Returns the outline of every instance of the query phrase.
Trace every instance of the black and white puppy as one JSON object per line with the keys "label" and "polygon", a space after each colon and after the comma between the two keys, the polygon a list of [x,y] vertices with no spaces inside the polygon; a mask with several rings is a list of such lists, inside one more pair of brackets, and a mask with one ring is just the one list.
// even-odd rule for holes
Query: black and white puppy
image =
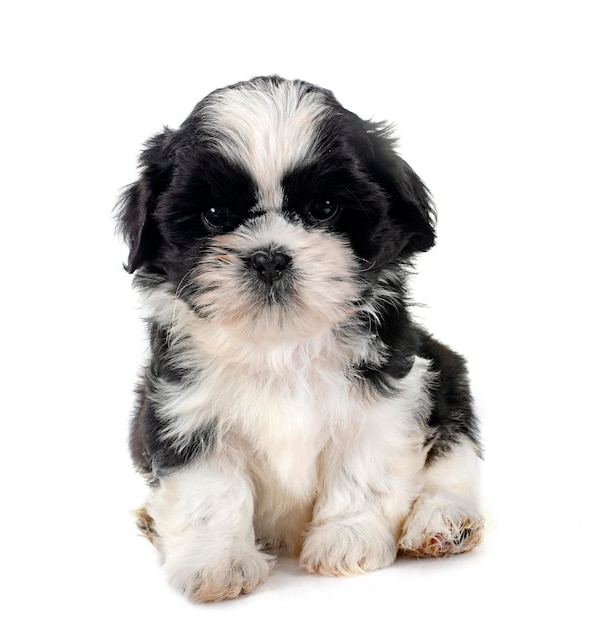
{"label": "black and white puppy", "polygon": [[141,526],[161,552],[170,583],[196,601],[222,600],[249,591],[268,577],[274,559],[266,550],[296,554],[306,571],[346,576],[386,567],[402,552],[419,556],[441,556],[470,550],[480,541],[483,525],[477,500],[478,436],[464,360],[411,321],[405,281],[413,256],[434,245],[434,214],[428,191],[413,170],[396,154],[387,126],[364,121],[341,106],[331,93],[305,82],[264,76],[215,91],[200,102],[178,130],[166,129],[148,142],[141,158],[141,176],[124,194],[118,209],[119,226],[130,247],[128,266],[145,305],[151,352],[141,380],[131,434],[132,459],[151,485],[150,497],[140,513]]}

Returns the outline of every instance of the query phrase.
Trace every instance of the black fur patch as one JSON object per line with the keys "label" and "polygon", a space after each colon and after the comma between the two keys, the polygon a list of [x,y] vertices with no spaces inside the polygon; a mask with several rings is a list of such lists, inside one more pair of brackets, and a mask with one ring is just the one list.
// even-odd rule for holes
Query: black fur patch
{"label": "black fur patch", "polygon": [[426,462],[430,463],[447,452],[465,436],[480,450],[478,430],[478,422],[473,409],[467,369],[465,359],[435,339],[423,329],[419,328],[419,342],[418,355],[430,360],[432,364],[432,370],[437,373],[437,379],[431,389],[433,405],[428,425],[432,431],[431,448]]}
{"label": "black fur patch", "polygon": [[132,423],[130,437],[130,448],[134,465],[151,480],[155,480],[170,470],[184,466],[197,457],[205,453],[213,444],[215,440],[215,427],[211,426],[198,430],[191,434],[188,441],[178,445],[176,441],[171,441],[163,436],[165,424],[158,415],[154,404],[145,394],[142,388],[138,390],[139,401]]}
{"label": "black fur patch", "polygon": [[356,368],[356,374],[379,393],[385,395],[393,395],[397,392],[396,382],[408,375],[413,366],[419,340],[417,331],[406,308],[404,287],[401,279],[396,282],[384,284],[386,291],[394,294],[394,299],[387,295],[377,307],[378,316],[375,320],[369,315],[364,314],[364,331],[377,339],[377,344],[381,347],[383,354],[382,363],[364,362],[360,363]]}
{"label": "black fur patch", "polygon": [[[150,340],[152,356],[142,384],[137,391],[138,401],[131,428],[130,446],[133,462],[139,470],[152,478],[156,478],[168,470],[185,465],[208,450],[215,440],[215,426],[208,426],[192,433],[187,441],[177,442],[165,437],[166,422],[160,417],[155,399],[156,395],[155,388],[159,381],[174,384],[181,384],[191,373],[180,368],[173,362],[169,331],[155,324],[150,324]],[[180,345],[180,339],[173,338],[174,350]]]}

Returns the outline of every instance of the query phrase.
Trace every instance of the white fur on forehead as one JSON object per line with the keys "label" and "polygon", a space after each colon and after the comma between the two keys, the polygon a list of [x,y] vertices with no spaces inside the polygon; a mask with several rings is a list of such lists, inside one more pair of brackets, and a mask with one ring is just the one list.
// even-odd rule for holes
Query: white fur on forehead
{"label": "white fur on forehead", "polygon": [[298,81],[271,82],[267,81],[254,81],[213,93],[207,98],[201,111],[204,126],[225,156],[245,167],[257,185],[258,203],[262,209],[280,209],[283,202],[282,180],[285,173],[297,165],[313,157],[319,124],[327,109],[325,95]]}

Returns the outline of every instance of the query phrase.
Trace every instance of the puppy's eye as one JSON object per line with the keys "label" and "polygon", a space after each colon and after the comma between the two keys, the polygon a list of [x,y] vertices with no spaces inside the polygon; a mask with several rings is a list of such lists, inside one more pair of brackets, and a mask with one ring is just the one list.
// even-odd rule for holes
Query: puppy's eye
{"label": "puppy's eye", "polygon": [[230,215],[228,209],[212,206],[202,212],[201,217],[206,226],[207,226],[215,231],[228,225]]}
{"label": "puppy's eye", "polygon": [[314,223],[321,224],[330,222],[340,215],[341,206],[329,200],[325,200],[315,204],[308,208],[307,214],[310,220]]}

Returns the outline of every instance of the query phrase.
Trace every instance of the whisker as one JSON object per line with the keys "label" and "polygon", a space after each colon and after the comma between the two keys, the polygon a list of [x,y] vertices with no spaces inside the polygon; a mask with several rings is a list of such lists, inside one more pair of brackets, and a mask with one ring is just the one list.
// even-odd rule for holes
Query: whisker
{"label": "whisker", "polygon": [[184,274],[184,275],[180,280],[175,290],[175,297],[172,316],[171,319],[171,326],[170,330],[173,334],[176,326],[177,316],[177,307],[183,291],[189,286],[189,282],[192,278],[192,274],[198,267],[194,267]]}
{"label": "whisker", "polygon": [[360,257],[358,257],[358,260],[365,264],[366,264],[370,263],[369,267],[359,269],[358,271],[361,272],[366,272],[372,270],[376,265],[376,261],[369,262],[368,260]]}
{"label": "whisker", "polygon": [[237,258],[237,254],[217,254],[219,255],[214,255],[210,257],[210,258],[223,261],[234,260]]}

